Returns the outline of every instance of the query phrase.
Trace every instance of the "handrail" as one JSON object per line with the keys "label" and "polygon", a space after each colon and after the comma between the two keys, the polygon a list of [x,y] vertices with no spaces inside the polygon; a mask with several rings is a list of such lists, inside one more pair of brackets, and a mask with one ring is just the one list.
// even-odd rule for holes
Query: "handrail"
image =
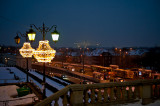
{"label": "handrail", "polygon": [[70,87],[69,86],[71,85],[69,85],[59,91],[55,93],[47,98],[36,104],[35,106],[45,106],[45,105],[50,103],[54,100],[65,94],[68,90],[69,92]]}
{"label": "handrail", "polygon": [[[104,88],[102,89],[107,88],[120,87],[135,86],[143,86],[147,85],[160,84],[160,80],[158,79],[151,79],[149,80],[137,80],[125,82],[116,82],[106,83],[90,84],[75,84],[69,85],[59,91],[55,93],[49,97],[36,104],[35,106],[44,106],[51,103],[53,100],[57,100],[59,97],[64,95],[68,92],[71,91],[69,92],[79,91],[83,91],[83,92],[88,89],[99,89]],[[77,96],[79,96],[78,94]]]}

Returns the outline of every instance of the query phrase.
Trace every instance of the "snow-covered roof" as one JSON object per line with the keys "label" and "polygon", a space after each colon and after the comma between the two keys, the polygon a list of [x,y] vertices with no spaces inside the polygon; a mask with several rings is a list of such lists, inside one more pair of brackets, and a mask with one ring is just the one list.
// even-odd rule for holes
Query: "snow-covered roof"
{"label": "snow-covered roof", "polygon": [[108,50],[104,49],[95,49],[97,50],[93,50],[90,55],[91,56],[99,56],[104,52],[108,52]]}
{"label": "snow-covered roof", "polygon": [[133,50],[128,52],[128,55],[141,55],[149,51],[145,49],[136,49],[138,50]]}
{"label": "snow-covered roof", "polygon": [[62,53],[60,52],[56,52],[56,55],[62,55]]}
{"label": "snow-covered roof", "polygon": [[68,55],[75,56],[79,55],[76,53],[78,52],[72,52]]}
{"label": "snow-covered roof", "polygon": [[[114,50],[101,48],[98,48],[92,51],[86,51],[83,53],[87,56],[99,56],[104,52],[108,52],[113,56],[115,56],[116,54],[116,56],[120,55],[120,53],[116,53]],[[127,51],[127,55],[141,55],[149,51],[146,49],[135,49],[137,50],[126,51],[126,52],[124,51],[121,52],[121,54],[122,56],[124,52],[125,54]],[[71,56],[80,56],[82,53],[78,51],[74,51],[76,52],[68,52],[67,54]],[[61,52],[57,52],[56,55],[62,55],[62,53]]]}

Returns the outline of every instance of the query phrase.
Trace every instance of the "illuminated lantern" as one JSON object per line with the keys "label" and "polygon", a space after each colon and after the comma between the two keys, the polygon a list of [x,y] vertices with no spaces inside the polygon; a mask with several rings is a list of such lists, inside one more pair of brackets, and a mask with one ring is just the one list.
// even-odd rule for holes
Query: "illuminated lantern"
{"label": "illuminated lantern", "polygon": [[17,45],[18,44],[20,43],[20,37],[18,35],[14,38]]}
{"label": "illuminated lantern", "polygon": [[27,32],[28,37],[30,41],[34,41],[35,40],[36,32],[34,32],[34,30],[32,28],[28,31],[30,32]]}
{"label": "illuminated lantern", "polygon": [[57,30],[56,31],[56,26],[55,29],[52,33],[51,31],[52,38],[55,43],[57,42],[59,38],[59,34]]}
{"label": "illuminated lantern", "polygon": [[37,60],[39,62],[51,62],[51,61],[55,56],[56,51],[50,47],[49,42],[48,40],[43,40],[45,41],[39,41],[39,45],[37,49],[36,51],[35,49],[33,56],[34,54],[34,56]]}
{"label": "illuminated lantern", "polygon": [[31,46],[29,42],[25,42],[23,45],[23,47],[19,50],[21,55],[24,57],[32,57],[34,50]]}

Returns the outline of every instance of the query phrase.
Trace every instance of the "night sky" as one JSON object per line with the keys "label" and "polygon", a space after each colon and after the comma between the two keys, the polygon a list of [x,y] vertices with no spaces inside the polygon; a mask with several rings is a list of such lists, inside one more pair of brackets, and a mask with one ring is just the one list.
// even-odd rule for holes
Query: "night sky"
{"label": "night sky", "polygon": [[[75,47],[74,42],[82,42],[84,41],[89,42],[93,45],[100,42],[100,46],[107,47],[149,47],[160,46],[160,0],[0,0],[0,44],[16,46],[14,39],[17,31],[24,33],[29,30],[30,24],[34,24],[38,27],[42,27],[43,21],[47,27],[51,27],[53,25],[58,25],[57,30],[61,33],[60,37],[59,42],[57,42],[55,46],[51,37],[50,32],[47,33],[46,38],[52,46],[63,47]],[[42,39],[41,33],[37,32],[36,38],[36,42],[33,43],[33,45],[38,45],[38,41]],[[26,39],[22,38],[20,45],[22,45],[25,40]]]}

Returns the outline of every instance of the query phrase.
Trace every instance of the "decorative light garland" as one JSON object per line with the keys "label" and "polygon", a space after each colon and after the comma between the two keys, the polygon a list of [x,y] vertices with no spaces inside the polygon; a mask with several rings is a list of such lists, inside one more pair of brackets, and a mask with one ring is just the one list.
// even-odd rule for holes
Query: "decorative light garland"
{"label": "decorative light garland", "polygon": [[29,42],[25,42],[23,45],[23,47],[19,50],[21,55],[25,58],[28,57],[32,57],[33,53],[35,49],[32,48]]}
{"label": "decorative light garland", "polygon": [[51,62],[51,61],[55,56],[56,51],[50,47],[49,42],[48,40],[43,40],[45,41],[39,41],[39,45],[37,49],[38,50],[35,50],[33,55],[37,60],[39,62]]}

